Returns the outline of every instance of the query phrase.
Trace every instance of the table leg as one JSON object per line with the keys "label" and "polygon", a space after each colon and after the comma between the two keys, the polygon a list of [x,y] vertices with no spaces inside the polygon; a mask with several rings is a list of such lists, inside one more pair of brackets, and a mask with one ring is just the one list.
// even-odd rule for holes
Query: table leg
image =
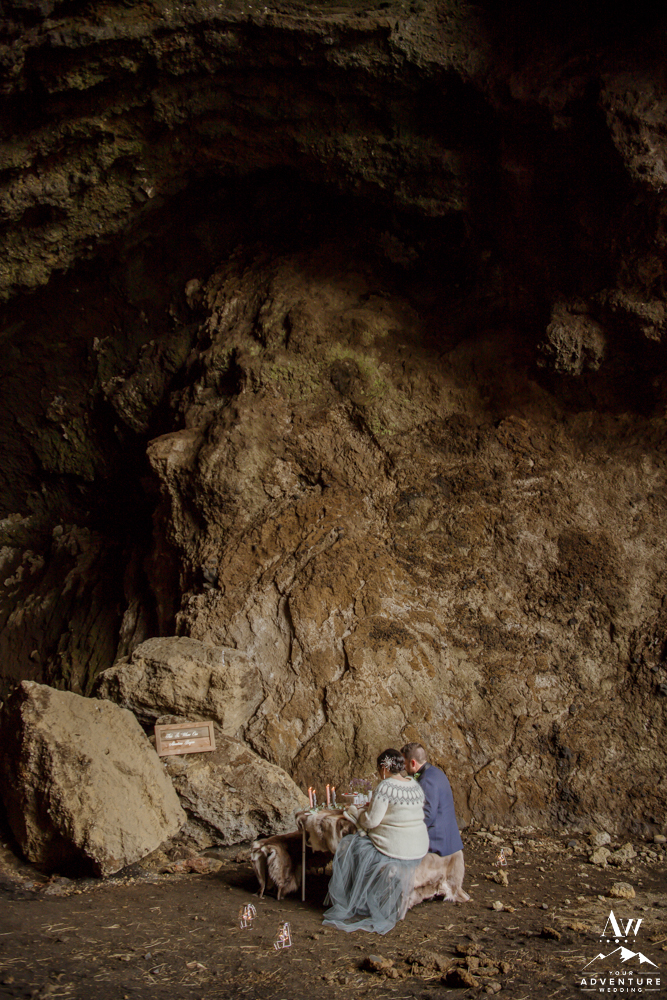
{"label": "table leg", "polygon": [[302,901],[305,901],[306,868],[306,832],[305,825],[302,829],[302,876],[301,893]]}

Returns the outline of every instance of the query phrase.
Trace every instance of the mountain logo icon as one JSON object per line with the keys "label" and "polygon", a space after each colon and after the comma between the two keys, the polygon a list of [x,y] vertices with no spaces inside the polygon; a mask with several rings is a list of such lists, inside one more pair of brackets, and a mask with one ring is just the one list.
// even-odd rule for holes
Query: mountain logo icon
{"label": "mountain logo icon", "polygon": [[613,957],[624,963],[628,962],[634,959],[638,961],[640,967],[645,965],[650,966],[655,969],[659,967],[649,959],[642,953],[633,951],[621,945],[619,948],[615,949],[607,955],[600,953],[596,956],[585,966],[583,971],[598,961],[607,961]]}

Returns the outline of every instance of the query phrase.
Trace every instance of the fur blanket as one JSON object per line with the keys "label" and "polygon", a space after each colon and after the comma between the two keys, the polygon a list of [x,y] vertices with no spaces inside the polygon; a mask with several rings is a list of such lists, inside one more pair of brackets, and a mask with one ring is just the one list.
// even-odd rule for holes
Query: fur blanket
{"label": "fur blanket", "polygon": [[418,867],[415,876],[415,883],[409,900],[407,904],[406,911],[426,900],[439,896],[453,902],[467,902],[471,897],[461,888],[465,872],[463,851],[459,850],[453,854],[443,857],[439,855],[429,853],[423,858]]}
{"label": "fur blanket", "polygon": [[308,845],[314,851],[328,852],[334,855],[343,837],[356,831],[356,824],[338,812],[327,812],[311,813],[307,810],[296,813],[297,826],[301,829],[306,828]]}

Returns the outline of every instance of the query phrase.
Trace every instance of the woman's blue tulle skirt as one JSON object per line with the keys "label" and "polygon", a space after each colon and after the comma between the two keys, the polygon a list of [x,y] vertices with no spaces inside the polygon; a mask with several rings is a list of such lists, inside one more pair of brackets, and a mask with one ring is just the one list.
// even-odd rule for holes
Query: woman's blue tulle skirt
{"label": "woman's blue tulle skirt", "polygon": [[403,919],[414,883],[415,872],[421,860],[404,861],[386,856],[376,849],[369,837],[357,834],[345,836],[340,843],[333,860],[333,870],[325,903],[330,905],[324,914],[323,923],[345,931],[362,930],[384,934],[391,930],[399,919]]}

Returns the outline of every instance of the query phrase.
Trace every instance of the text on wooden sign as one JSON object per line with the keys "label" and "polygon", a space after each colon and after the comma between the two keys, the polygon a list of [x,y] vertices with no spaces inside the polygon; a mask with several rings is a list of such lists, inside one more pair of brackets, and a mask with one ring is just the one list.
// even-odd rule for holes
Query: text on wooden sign
{"label": "text on wooden sign", "polygon": [[216,749],[213,722],[199,722],[176,725],[162,724],[155,726],[156,752],[162,756],[211,751]]}

